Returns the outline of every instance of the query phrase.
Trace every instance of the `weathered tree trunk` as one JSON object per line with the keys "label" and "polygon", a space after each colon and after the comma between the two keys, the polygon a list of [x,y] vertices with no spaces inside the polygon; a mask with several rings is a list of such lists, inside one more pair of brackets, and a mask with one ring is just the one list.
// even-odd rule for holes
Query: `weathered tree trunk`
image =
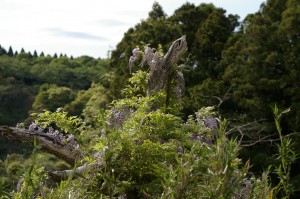
{"label": "weathered tree trunk", "polygon": [[[146,94],[150,96],[152,91],[157,92],[161,90],[165,90],[166,94],[166,99],[165,101],[166,109],[168,108],[171,96],[172,91],[174,90],[177,98],[181,98],[184,88],[184,83],[183,74],[177,70],[176,64],[187,50],[187,44],[185,35],[173,42],[165,56],[161,57],[159,50],[154,53],[152,49],[148,46],[146,47],[141,64],[143,66],[146,62],[149,66],[149,76]],[[135,61],[139,60],[140,55],[143,54],[138,48],[133,50],[133,55],[129,58],[129,63],[130,71],[132,66]],[[173,89],[171,85],[173,80],[177,83],[176,88]]]}

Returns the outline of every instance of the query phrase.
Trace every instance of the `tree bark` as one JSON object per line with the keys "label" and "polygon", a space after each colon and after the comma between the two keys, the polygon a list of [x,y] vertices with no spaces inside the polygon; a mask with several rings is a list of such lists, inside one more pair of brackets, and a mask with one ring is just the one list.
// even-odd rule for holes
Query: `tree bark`
{"label": "tree bark", "polygon": [[53,135],[46,133],[45,133],[38,131],[30,131],[27,129],[15,127],[1,126],[0,127],[0,133],[4,136],[10,139],[20,141],[26,143],[33,144],[35,139],[36,139],[37,143],[41,148],[43,150],[49,153],[53,154],[62,159],[71,165],[74,166],[82,156],[80,151],[79,149],[79,145],[77,144],[67,142],[67,138],[63,141],[59,140]]}

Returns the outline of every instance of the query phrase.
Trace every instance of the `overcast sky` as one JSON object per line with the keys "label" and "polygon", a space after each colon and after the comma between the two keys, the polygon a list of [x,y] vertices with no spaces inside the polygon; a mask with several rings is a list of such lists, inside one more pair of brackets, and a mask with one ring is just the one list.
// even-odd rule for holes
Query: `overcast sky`
{"label": "overcast sky", "polygon": [[[141,21],[141,19],[146,19],[154,1],[155,0],[54,0],[0,0],[0,45],[8,50],[11,45],[13,49],[18,51],[22,48],[32,52],[36,49],[39,54],[42,50],[45,54],[53,55],[55,53],[59,54],[61,53],[75,56],[88,55],[96,58],[100,57],[105,59],[108,51],[114,49],[117,43],[122,39],[123,35],[128,29]],[[226,10],[228,14],[238,14],[243,19],[247,14],[255,12],[259,10],[260,4],[265,0],[188,0],[196,5],[203,3],[213,3],[216,7],[220,7]],[[169,17],[174,11],[187,1],[185,0],[157,0]]]}

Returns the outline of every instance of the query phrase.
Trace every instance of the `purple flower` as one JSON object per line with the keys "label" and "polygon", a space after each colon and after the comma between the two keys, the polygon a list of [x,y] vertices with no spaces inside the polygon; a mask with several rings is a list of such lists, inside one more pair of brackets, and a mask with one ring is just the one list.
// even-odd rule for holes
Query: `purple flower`
{"label": "purple flower", "polygon": [[139,48],[134,48],[136,49],[133,49],[132,53],[134,57],[138,57],[140,55],[141,51],[140,52]]}
{"label": "purple flower", "polygon": [[206,127],[207,128],[213,130],[217,129],[218,127],[218,121],[214,118],[206,118],[204,119],[204,123]]}
{"label": "purple flower", "polygon": [[148,46],[145,48],[145,54],[142,60],[141,65],[142,67],[146,61],[150,66],[150,64],[153,58],[154,54],[152,49]]}
{"label": "purple flower", "polygon": [[134,50],[133,48],[132,55],[129,59],[129,68],[131,74],[131,69],[135,61],[136,62],[137,61],[141,53],[141,51],[137,48],[135,48]]}

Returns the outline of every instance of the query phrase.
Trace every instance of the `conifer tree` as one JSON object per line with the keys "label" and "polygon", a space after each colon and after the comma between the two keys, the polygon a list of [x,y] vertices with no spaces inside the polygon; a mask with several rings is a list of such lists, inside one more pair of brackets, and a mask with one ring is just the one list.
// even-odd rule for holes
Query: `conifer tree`
{"label": "conifer tree", "polygon": [[0,44],[0,55],[4,55],[7,54],[7,51],[3,48],[2,47]]}
{"label": "conifer tree", "polygon": [[33,57],[37,58],[38,56],[37,51],[35,49],[34,52]]}
{"label": "conifer tree", "polygon": [[14,57],[14,53],[12,47],[10,46],[8,51],[7,54],[7,55],[12,57],[13,55]]}
{"label": "conifer tree", "polygon": [[32,58],[33,56],[31,52],[30,51],[27,53],[29,58]]}

